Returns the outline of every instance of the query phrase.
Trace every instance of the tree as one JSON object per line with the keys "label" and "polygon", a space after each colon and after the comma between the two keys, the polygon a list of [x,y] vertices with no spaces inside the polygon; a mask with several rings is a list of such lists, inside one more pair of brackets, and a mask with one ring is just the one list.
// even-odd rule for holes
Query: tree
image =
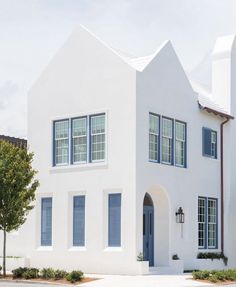
{"label": "tree", "polygon": [[29,152],[24,148],[18,147],[8,142],[0,140],[0,228],[3,232],[3,275],[6,276],[6,237],[7,233],[19,229],[19,227],[25,223],[28,212],[34,208],[33,202],[35,199],[35,192],[40,183],[34,179],[37,172],[32,168],[33,154]]}

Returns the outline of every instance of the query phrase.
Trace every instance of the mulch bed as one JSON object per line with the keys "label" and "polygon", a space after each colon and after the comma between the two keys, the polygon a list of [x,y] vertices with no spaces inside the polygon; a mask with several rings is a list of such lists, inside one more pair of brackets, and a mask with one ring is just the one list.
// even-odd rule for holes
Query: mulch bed
{"label": "mulch bed", "polygon": [[228,286],[226,285],[231,285],[236,284],[236,281],[221,281],[214,283],[208,280],[192,279],[193,280],[198,282],[205,283],[213,285],[220,285],[220,286],[224,285]]}
{"label": "mulch bed", "polygon": [[86,277],[84,278],[80,281],[74,282],[76,283],[71,283],[65,279],[57,280],[52,280],[54,279],[48,280],[41,278],[25,280],[27,279],[13,279],[12,275],[8,275],[5,277],[0,276],[0,281],[3,280],[7,280],[15,282],[31,282],[48,283],[58,285],[70,285],[68,286],[74,285],[78,285],[83,283],[87,283],[93,281],[98,280],[98,278],[92,278]]}

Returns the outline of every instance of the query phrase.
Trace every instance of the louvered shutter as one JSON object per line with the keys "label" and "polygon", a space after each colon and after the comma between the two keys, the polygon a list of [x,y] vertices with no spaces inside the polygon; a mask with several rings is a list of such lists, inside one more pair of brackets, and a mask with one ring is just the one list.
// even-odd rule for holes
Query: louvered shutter
{"label": "louvered shutter", "polygon": [[203,127],[203,154],[205,156],[211,156],[211,130],[207,128],[205,128]]}
{"label": "louvered shutter", "polygon": [[73,208],[73,246],[84,246],[85,242],[85,196],[76,196],[74,197]]}
{"label": "louvered shutter", "polygon": [[121,194],[110,194],[109,197],[109,215],[108,230],[109,228],[108,235],[108,245],[111,246],[120,246],[121,244]]}

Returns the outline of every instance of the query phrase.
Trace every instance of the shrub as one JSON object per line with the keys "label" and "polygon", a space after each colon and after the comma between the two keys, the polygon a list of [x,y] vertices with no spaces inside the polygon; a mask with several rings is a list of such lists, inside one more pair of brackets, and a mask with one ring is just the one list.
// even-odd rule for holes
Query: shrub
{"label": "shrub", "polygon": [[1,276],[2,267],[0,264],[0,274]]}
{"label": "shrub", "polygon": [[60,270],[58,269],[54,271],[54,278],[55,280],[59,280],[65,278],[67,278],[65,277],[69,274],[64,270]]}
{"label": "shrub", "polygon": [[216,275],[212,275],[209,277],[209,281],[213,283],[219,282],[218,281],[217,276]]}
{"label": "shrub", "polygon": [[172,260],[179,260],[179,258],[178,254],[174,254],[172,257]]}
{"label": "shrub", "polygon": [[22,278],[23,273],[27,271],[28,268],[24,267],[21,267],[17,268],[13,270],[12,269],[13,279],[19,278]]}
{"label": "shrub", "polygon": [[41,273],[41,277],[45,279],[51,279],[55,278],[55,271],[51,268],[43,268],[40,273]]}
{"label": "shrub", "polygon": [[204,270],[206,271],[194,271],[192,274],[194,279],[197,279],[204,280],[208,279],[210,275],[210,271]]}
{"label": "shrub", "polygon": [[24,273],[23,271],[22,278],[27,279],[34,279],[39,277],[39,269],[35,268],[27,268],[27,269]]}
{"label": "shrub", "polygon": [[79,270],[77,271],[73,270],[75,271],[70,272],[66,277],[66,279],[72,283],[74,283],[81,280],[83,277],[83,272]]}

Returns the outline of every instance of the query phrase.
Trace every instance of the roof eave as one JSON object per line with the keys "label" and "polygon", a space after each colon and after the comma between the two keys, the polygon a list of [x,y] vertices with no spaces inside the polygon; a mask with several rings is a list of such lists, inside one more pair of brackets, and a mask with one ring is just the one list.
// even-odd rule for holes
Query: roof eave
{"label": "roof eave", "polygon": [[198,102],[200,109],[203,110],[207,111],[209,113],[213,113],[215,115],[225,118],[230,119],[234,119],[234,117],[232,115],[218,111],[214,109],[210,108],[206,106],[203,106],[199,103],[201,102]]}

